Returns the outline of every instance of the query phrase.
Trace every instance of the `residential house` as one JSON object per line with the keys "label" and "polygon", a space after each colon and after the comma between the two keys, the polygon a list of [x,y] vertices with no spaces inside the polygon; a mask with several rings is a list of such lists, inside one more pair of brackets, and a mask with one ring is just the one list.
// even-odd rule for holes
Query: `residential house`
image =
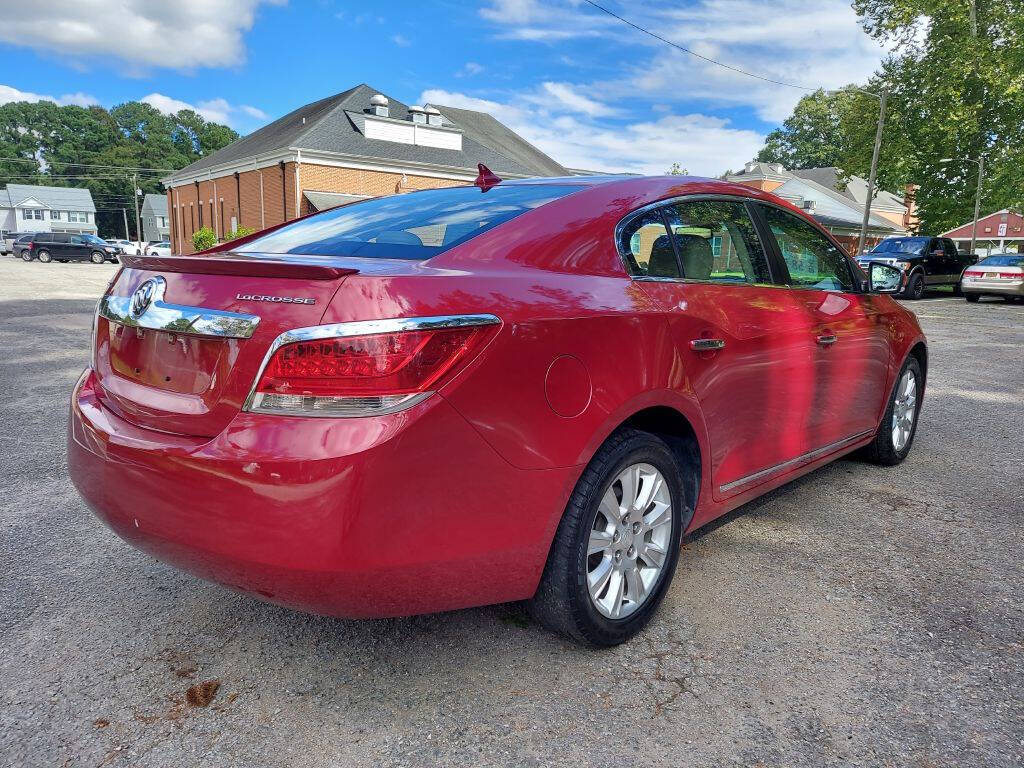
{"label": "residential house", "polygon": [[13,184],[8,184],[5,189],[0,190],[0,232],[67,232],[96,234],[97,230],[95,217],[96,209],[89,190],[84,188],[59,187]]}
{"label": "residential house", "polygon": [[570,175],[567,170],[489,114],[439,105],[408,106],[365,84],[302,107],[165,178],[173,253],[191,253],[191,234],[204,225],[213,229],[220,239],[240,227],[262,229],[311,212],[368,197],[472,183],[480,162],[503,178]]}
{"label": "residential house", "polygon": [[159,194],[145,194],[145,196],[141,212],[141,218],[144,241],[162,241],[168,239],[170,233],[167,196]]}
{"label": "residential house", "polygon": [[[852,253],[857,249],[868,185],[867,181],[856,175],[842,181],[842,172],[834,167],[788,170],[780,164],[751,162],[742,171],[728,176],[727,180],[744,184],[779,196],[804,210],[828,230]],[[864,247],[869,248],[886,237],[905,234],[915,231],[917,222],[913,197],[915,187],[909,186],[905,198],[879,190],[873,198]]]}
{"label": "residential house", "polygon": [[972,221],[942,233],[941,236],[953,239],[961,252],[968,252],[971,244],[972,231],[976,232],[975,238],[976,242],[975,251],[980,256],[1011,251],[1024,254],[1024,216],[1020,212],[1004,209],[978,219],[976,230]]}

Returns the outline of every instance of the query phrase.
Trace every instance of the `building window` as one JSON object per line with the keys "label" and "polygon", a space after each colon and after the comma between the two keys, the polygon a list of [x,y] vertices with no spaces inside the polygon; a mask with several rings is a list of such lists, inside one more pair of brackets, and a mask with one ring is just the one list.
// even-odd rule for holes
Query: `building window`
{"label": "building window", "polygon": [[51,220],[57,221],[61,220],[63,216],[63,211],[53,210],[51,213]]}
{"label": "building window", "polygon": [[72,223],[88,223],[88,213],[82,212],[76,212],[72,211],[68,213],[68,221]]}
{"label": "building window", "polygon": [[27,220],[36,220],[41,221],[45,218],[43,209],[31,209],[23,209],[23,218]]}

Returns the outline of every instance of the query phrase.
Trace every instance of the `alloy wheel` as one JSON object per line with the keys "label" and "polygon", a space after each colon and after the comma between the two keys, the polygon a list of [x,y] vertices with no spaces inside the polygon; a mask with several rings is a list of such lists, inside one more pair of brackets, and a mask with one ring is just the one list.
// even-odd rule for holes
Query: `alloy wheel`
{"label": "alloy wheel", "polygon": [[595,608],[607,618],[621,619],[635,612],[655,590],[664,570],[672,535],[672,500],[669,487],[659,470],[647,463],[637,463],[627,467],[617,474],[603,496],[590,533],[586,563],[588,592]]}
{"label": "alloy wheel", "polygon": [[903,373],[897,386],[893,407],[892,424],[892,436],[893,448],[898,452],[903,450],[909,442],[916,416],[917,387],[915,373],[908,368]]}

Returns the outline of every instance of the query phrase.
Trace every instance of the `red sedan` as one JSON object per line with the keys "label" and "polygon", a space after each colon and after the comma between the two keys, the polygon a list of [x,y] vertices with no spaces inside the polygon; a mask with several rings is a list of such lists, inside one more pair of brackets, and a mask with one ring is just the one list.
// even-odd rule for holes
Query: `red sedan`
{"label": "red sedan", "polygon": [[899,271],[876,263],[867,278],[823,229],[783,200],[739,185],[693,178],[583,177],[480,184],[363,201],[302,219],[230,244],[232,249],[197,257],[128,257],[97,308],[91,363],[73,391],[68,446],[71,477],[94,512],[128,542],[182,569],[290,607],[344,617],[397,616],[522,599],[546,626],[593,645],[611,645],[631,637],[651,619],[672,580],[683,534],[794,478],[859,448],[877,463],[898,464],[911,449],[928,366],[925,339],[913,315],[884,294],[899,289]]}

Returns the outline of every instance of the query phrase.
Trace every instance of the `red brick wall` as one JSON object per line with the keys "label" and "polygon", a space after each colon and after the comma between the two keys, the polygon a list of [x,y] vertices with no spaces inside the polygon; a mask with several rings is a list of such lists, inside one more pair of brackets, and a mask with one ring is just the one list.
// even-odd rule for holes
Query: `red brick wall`
{"label": "red brick wall", "polygon": [[[175,201],[179,209],[173,215],[181,220],[172,233],[172,252],[186,254],[194,252],[191,239],[193,232],[201,226],[215,227],[219,241],[230,231],[232,216],[236,216],[238,226],[262,229],[310,212],[309,207],[300,196],[298,213],[296,207],[295,163],[285,163],[283,179],[280,165],[240,172],[237,185],[234,173],[199,182],[198,191],[195,183],[180,185],[169,192],[169,212],[174,211]],[[466,181],[406,174],[404,181],[402,174],[362,170],[303,163],[299,165],[299,189],[374,196],[388,195],[406,191],[444,187],[465,184]],[[199,219],[198,204],[202,204],[202,225]],[[213,198],[215,216],[211,218],[210,205]],[[262,208],[260,183],[262,177]]]}

